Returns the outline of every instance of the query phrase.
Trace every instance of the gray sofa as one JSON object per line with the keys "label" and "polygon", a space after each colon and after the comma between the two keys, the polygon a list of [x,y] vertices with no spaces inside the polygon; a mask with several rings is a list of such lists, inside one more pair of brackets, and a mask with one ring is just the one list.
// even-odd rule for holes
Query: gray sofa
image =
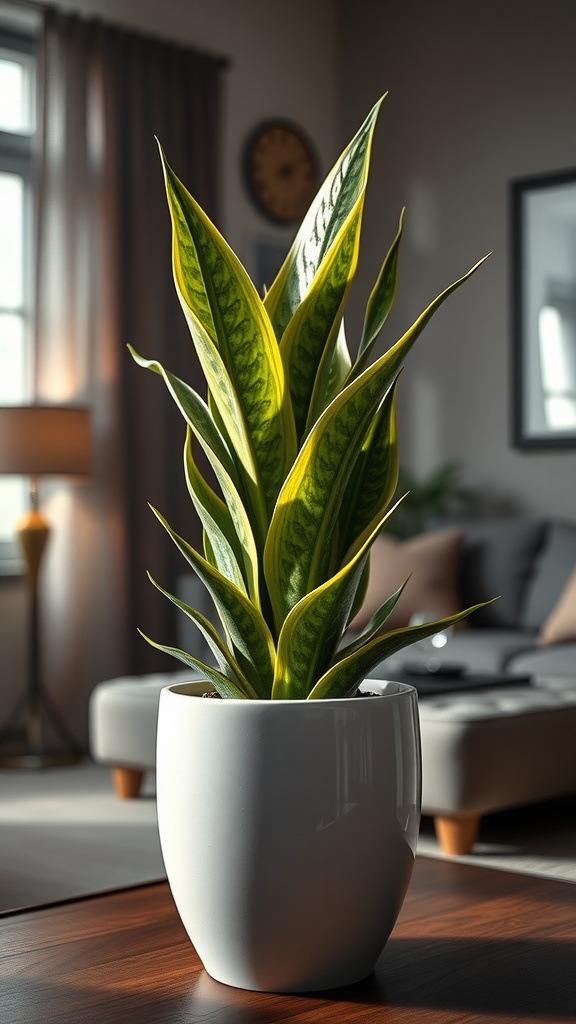
{"label": "gray sofa", "polygon": [[[453,632],[442,654],[446,661],[462,663],[473,672],[498,671],[532,675],[537,678],[556,677],[576,678],[576,604],[574,610],[574,632],[572,640],[542,645],[542,630],[557,606],[576,568],[576,525],[561,521],[511,517],[472,520],[458,524],[464,531],[456,582],[459,606],[463,608],[498,596],[498,600],[472,615],[463,630]],[[375,678],[401,669],[407,658],[413,663],[426,657],[413,647],[383,662],[370,674]]]}

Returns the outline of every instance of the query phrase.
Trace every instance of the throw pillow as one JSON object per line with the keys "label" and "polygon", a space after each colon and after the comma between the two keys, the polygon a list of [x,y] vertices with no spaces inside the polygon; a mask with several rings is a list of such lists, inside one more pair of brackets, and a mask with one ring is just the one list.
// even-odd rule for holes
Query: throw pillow
{"label": "throw pillow", "polygon": [[372,545],[370,577],[364,605],[349,627],[355,631],[361,630],[384,601],[412,574],[401,596],[385,626],[386,630],[407,626],[412,615],[419,612],[430,612],[437,618],[456,613],[462,609],[457,586],[460,555],[464,534],[461,528],[451,528],[422,534],[402,542],[389,535],[381,534]]}
{"label": "throw pillow", "polygon": [[543,646],[552,644],[572,641],[576,640],[576,567],[575,567],[550,614],[545,621],[538,637],[538,644]]}

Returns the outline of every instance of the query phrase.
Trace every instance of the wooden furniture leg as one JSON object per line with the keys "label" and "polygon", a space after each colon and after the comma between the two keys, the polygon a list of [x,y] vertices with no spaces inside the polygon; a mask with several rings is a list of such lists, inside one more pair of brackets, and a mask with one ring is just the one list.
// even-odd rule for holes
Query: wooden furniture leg
{"label": "wooden furniture leg", "polygon": [[144,774],[143,770],[124,767],[112,767],[112,779],[115,792],[120,799],[126,799],[135,798],[139,796],[141,786]]}
{"label": "wooden furniture leg", "polygon": [[457,817],[441,816],[434,816],[434,823],[435,831],[440,846],[443,852],[449,855],[464,855],[470,853],[478,836],[480,821],[480,816]]}

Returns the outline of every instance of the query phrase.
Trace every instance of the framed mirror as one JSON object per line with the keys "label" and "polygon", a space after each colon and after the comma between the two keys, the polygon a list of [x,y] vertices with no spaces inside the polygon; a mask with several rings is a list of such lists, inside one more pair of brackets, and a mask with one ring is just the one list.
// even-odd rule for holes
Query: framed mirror
{"label": "framed mirror", "polygon": [[512,236],[512,367],[513,443],[516,448],[549,448],[576,447],[576,168],[544,176],[515,180],[511,184]]}

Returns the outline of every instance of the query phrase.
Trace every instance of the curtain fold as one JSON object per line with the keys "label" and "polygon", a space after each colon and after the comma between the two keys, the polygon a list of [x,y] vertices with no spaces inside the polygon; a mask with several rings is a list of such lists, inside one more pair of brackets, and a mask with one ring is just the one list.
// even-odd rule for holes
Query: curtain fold
{"label": "curtain fold", "polygon": [[94,461],[92,482],[80,487],[44,486],[45,505],[54,528],[43,574],[43,668],[46,684],[79,733],[85,737],[87,696],[99,679],[178,667],[138,635],[137,626],[162,642],[175,643],[174,608],[148,584],[146,568],[172,593],[185,564],[148,507],[148,501],[161,510],[173,527],[193,542],[200,538],[182,476],[183,422],[160,378],[136,366],[126,350],[129,342],[146,357],[155,357],[202,390],[202,378],[172,282],[170,224],[155,136],[160,140],[172,166],[211,217],[217,221],[219,116],[224,63],[221,59],[102,23],[47,9],[39,49],[38,100],[40,120],[37,189],[36,355],[35,390],[37,401],[86,402],[93,412]]}

